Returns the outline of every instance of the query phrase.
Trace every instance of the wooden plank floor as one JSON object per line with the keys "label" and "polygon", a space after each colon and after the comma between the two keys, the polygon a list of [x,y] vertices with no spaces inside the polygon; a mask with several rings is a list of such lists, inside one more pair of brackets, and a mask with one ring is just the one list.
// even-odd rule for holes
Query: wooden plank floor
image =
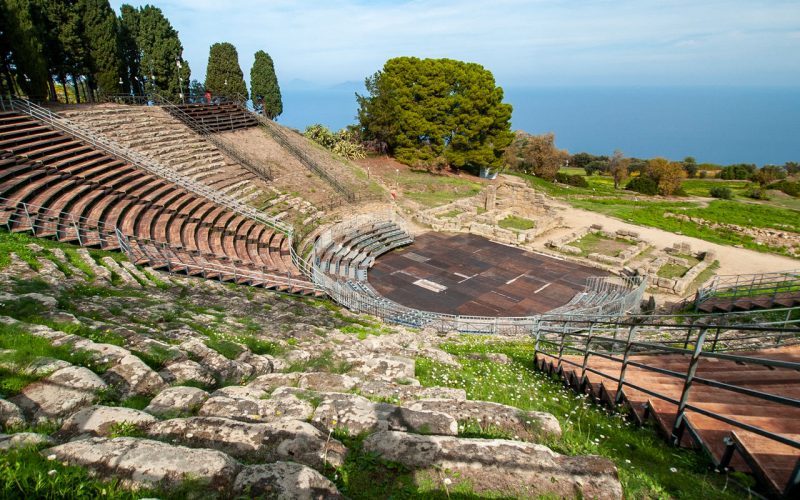
{"label": "wooden plank floor", "polygon": [[416,237],[413,244],[379,257],[369,273],[369,283],[382,295],[408,307],[442,313],[481,316],[524,316],[542,313],[568,303],[584,286],[588,276],[608,276],[607,272],[492,242],[485,238],[471,234],[429,232]]}
{"label": "wooden plank floor", "polygon": [[[752,472],[762,474],[775,493],[784,489],[800,455],[799,450],[715,419],[691,411],[687,413],[688,424],[698,433],[704,445],[718,462],[726,449],[723,439],[733,433],[761,470]],[[690,392],[689,403],[705,410],[713,411],[735,420],[767,430],[800,441],[800,408],[792,408],[758,398],[695,383]],[[697,377],[727,383],[793,399],[800,399],[800,371],[768,367],[702,357],[697,369]],[[632,388],[624,387],[625,398],[640,418],[644,416],[645,407],[649,401],[663,434],[669,436],[678,406]],[[684,380],[629,365],[625,377],[626,381],[678,400],[680,400]],[[618,384],[610,377],[619,378],[621,363],[597,357],[590,357],[588,366],[602,372],[605,376],[587,372],[590,390],[597,397],[604,391],[612,401]],[[648,365],[685,373],[691,356],[667,354],[631,356],[631,360]],[[736,354],[776,360],[800,362],[800,345],[749,352],[737,352]],[[565,377],[572,375],[579,377],[583,356],[564,356],[563,360],[577,363],[578,367],[562,362]],[[558,361],[557,356],[541,355],[536,362],[545,369],[555,370]],[[749,470],[743,458],[735,455],[732,465],[736,469]],[[682,444],[690,444],[688,433],[684,433]]]}

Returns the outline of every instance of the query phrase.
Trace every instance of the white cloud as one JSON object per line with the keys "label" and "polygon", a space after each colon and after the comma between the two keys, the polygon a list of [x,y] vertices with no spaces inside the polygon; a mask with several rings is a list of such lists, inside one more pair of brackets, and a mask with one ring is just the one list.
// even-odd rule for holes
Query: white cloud
{"label": "white cloud", "polygon": [[[326,2],[278,0],[265,1],[171,0],[156,3],[179,31],[195,77],[203,76],[210,44],[226,40],[237,46],[242,67],[247,75],[255,50],[264,49],[272,55],[282,82],[298,79],[327,83],[361,79],[381,68],[386,59],[397,56],[446,57],[479,62],[494,72],[498,80],[505,85],[583,83],[679,84],[684,83],[795,83],[800,75],[798,28],[800,24],[800,2],[784,1],[713,0],[709,1],[601,0],[502,0],[491,2],[480,0],[397,1],[331,0]],[[117,9],[122,2],[114,0],[111,4]]]}

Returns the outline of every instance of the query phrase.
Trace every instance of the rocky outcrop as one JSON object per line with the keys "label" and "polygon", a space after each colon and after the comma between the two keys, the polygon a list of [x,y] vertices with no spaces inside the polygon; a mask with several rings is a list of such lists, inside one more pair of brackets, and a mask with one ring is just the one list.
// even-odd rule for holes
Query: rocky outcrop
{"label": "rocky outcrop", "polygon": [[154,395],[166,385],[162,377],[135,355],[128,355],[119,360],[117,364],[113,366],[104,373],[103,378],[112,386],[119,391],[122,397],[125,398],[136,395]]}
{"label": "rocky outcrop", "polygon": [[195,484],[203,485],[213,491],[223,493],[229,491],[241,467],[239,463],[221,451],[188,448],[145,439],[122,437],[113,439],[103,438],[93,438],[74,441],[43,450],[41,455],[74,465],[83,466],[103,476],[113,476],[121,479],[123,484],[132,488],[160,486],[169,489],[178,487],[189,479]]}
{"label": "rocky outcrop", "polygon": [[364,451],[375,453],[387,460],[400,463],[414,470],[417,482],[432,481],[439,482],[442,475],[456,484],[463,482],[468,483],[475,492],[503,492],[504,494],[527,498],[541,496],[568,498],[620,499],[623,495],[616,468],[610,460],[595,456],[572,457],[562,456],[541,445],[507,440],[468,439],[445,436],[425,436],[398,432],[384,431],[369,436],[364,442]]}
{"label": "rocky outcrop", "polygon": [[0,451],[4,451],[23,448],[40,446],[44,444],[52,444],[52,439],[45,435],[31,432],[22,432],[8,435],[4,434],[0,434]]}
{"label": "rocky outcrop", "polygon": [[[363,397],[354,394],[332,393],[318,393],[319,403],[310,422],[321,429],[329,429],[338,428],[344,430],[353,436],[363,433],[384,430],[394,430],[429,434],[456,435],[458,430],[457,422],[453,417],[437,411],[418,411],[386,403],[374,403]],[[283,397],[279,394],[273,394],[273,397]]]}
{"label": "rocky outcrop", "polygon": [[246,422],[272,422],[286,419],[305,420],[313,414],[314,408],[309,402],[301,400],[294,396],[278,399],[264,399],[234,398],[222,396],[208,398],[199,411],[199,416],[214,416],[234,419]]}
{"label": "rocky outcrop", "polygon": [[184,360],[169,365],[159,372],[162,379],[169,383],[178,384],[194,383],[209,387],[213,386],[216,382],[214,378],[203,366],[196,362],[191,360]]}
{"label": "rocky outcrop", "polygon": [[420,399],[435,399],[440,398],[454,400],[466,400],[466,391],[461,389],[442,387],[423,387],[379,380],[363,382],[360,386],[360,393],[369,398],[383,398],[399,402],[397,403],[409,402],[413,402]]}
{"label": "rocky outcrop", "polygon": [[210,417],[195,417],[183,419],[175,419],[159,422],[151,426],[148,431],[149,437],[194,447],[218,449],[232,456],[250,461],[269,462],[280,460],[290,460],[321,469],[326,461],[335,466],[343,465],[346,450],[342,444],[334,439],[327,439],[326,435],[305,422],[288,420],[266,424],[247,423],[224,418]]}
{"label": "rocky outcrop", "polygon": [[162,391],[150,401],[149,405],[143,411],[161,417],[169,417],[189,416],[195,414],[209,397],[207,392],[199,388],[178,386],[168,388]]}
{"label": "rocky outcrop", "polygon": [[334,484],[318,472],[306,466],[300,464],[287,462],[276,462],[269,464],[262,464],[245,467],[237,477],[234,486],[234,494],[250,498],[261,497],[282,500],[316,500],[320,499],[333,500],[344,498],[339,492]]}
{"label": "rocky outcrop", "polygon": [[20,408],[11,402],[6,400],[0,399],[0,429],[12,429],[24,426],[25,420],[23,413]]}
{"label": "rocky outcrop", "polygon": [[95,405],[78,411],[65,420],[59,432],[60,437],[70,438],[81,437],[79,438],[102,436],[108,436],[118,424],[128,424],[138,429],[142,429],[156,422],[156,418],[147,413],[135,409]]}
{"label": "rocky outcrop", "polygon": [[543,412],[524,411],[517,408],[492,402],[478,401],[439,399],[431,399],[418,401],[409,405],[409,409],[416,410],[438,411],[453,416],[459,423],[474,422],[484,428],[492,428],[508,433],[510,438],[534,441],[543,437],[561,437],[561,430],[559,422],[552,414]]}
{"label": "rocky outcrop", "polygon": [[96,398],[97,392],[107,387],[106,383],[95,374],[86,368],[71,366],[56,371],[46,378],[25,387],[18,395],[9,400],[18,406],[25,414],[31,420],[35,423],[62,418],[85,406],[91,405]]}

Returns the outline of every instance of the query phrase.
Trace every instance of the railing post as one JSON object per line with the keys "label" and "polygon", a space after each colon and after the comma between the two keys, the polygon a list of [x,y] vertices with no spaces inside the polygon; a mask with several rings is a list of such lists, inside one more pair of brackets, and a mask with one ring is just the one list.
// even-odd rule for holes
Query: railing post
{"label": "railing post", "polygon": [[76,236],[78,240],[79,246],[84,246],[83,243],[80,232],[80,227],[77,223],[72,215],[70,215],[70,218],[72,222],[72,224],[76,231]]}
{"label": "railing post", "polygon": [[677,411],[671,435],[673,445],[679,446],[685,426],[685,409],[688,403],[689,395],[700,359],[706,336],[707,327],[701,327],[690,362],[687,373]]}
{"label": "railing post", "polygon": [[580,377],[579,382],[579,389],[583,389],[585,382],[586,372],[590,355],[591,344],[593,336],[594,326],[595,328],[595,322],[591,322],[590,326],[585,347],[584,358],[582,364]]}
{"label": "railing post", "polygon": [[566,322],[562,322],[562,328],[561,337],[558,356],[557,371],[560,371],[562,363],[563,352],[565,343],[567,324]]}
{"label": "railing post", "polygon": [[36,232],[33,221],[32,217],[30,215],[27,204],[23,203],[22,205],[28,222],[31,227],[31,230],[34,236],[36,236]]}
{"label": "railing post", "polygon": [[637,328],[637,325],[631,325],[629,329],[624,352],[622,364],[620,372],[618,384],[613,404],[618,405],[621,403],[623,394],[623,388],[625,381],[625,377],[632,347],[633,338]]}

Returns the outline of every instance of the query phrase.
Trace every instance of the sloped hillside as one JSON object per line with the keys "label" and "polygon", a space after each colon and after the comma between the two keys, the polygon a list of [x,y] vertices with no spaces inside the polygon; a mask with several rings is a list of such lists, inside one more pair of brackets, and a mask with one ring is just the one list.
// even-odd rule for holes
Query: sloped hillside
{"label": "sloped hillside", "polygon": [[696,472],[703,462],[696,454],[667,448],[651,431],[633,429],[535,373],[527,365],[526,342],[493,341],[386,326],[367,316],[356,316],[325,301],[281,295],[263,290],[165,274],[131,265],[120,255],[0,232],[0,426],[0,490],[4,497],[60,495],[78,489],[90,496],[129,497],[129,488],[141,488],[137,496],[172,498],[201,495],[215,497],[273,495],[300,498],[471,497],[574,497],[615,498],[648,496],[665,491],[679,494],[692,484],[725,496],[715,479]]}

